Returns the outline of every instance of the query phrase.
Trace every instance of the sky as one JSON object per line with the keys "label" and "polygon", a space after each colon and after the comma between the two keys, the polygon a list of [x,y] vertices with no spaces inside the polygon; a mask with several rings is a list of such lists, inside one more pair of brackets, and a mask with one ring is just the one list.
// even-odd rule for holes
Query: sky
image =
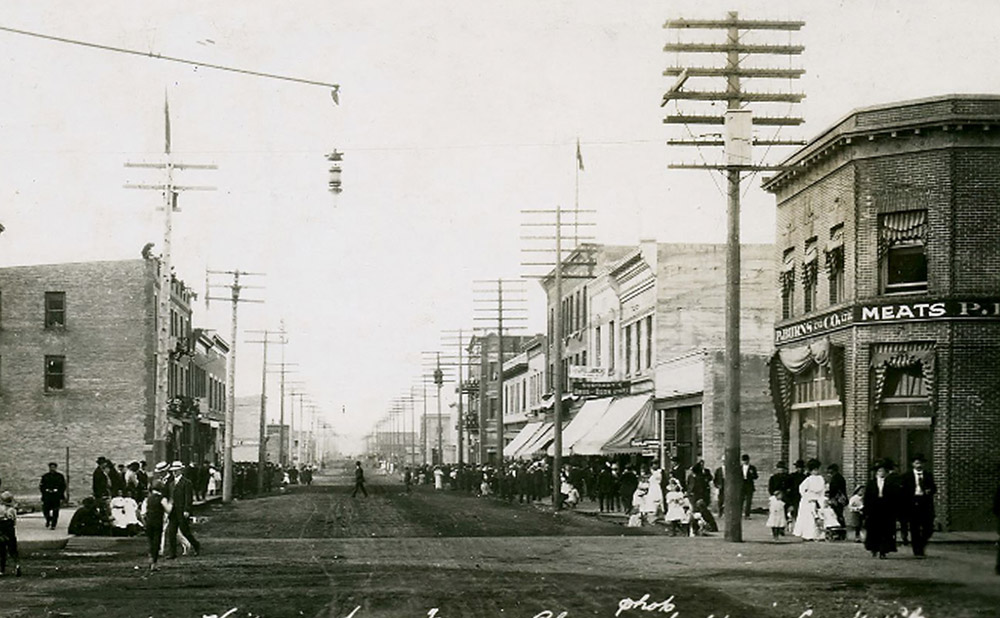
{"label": "sky", "polygon": [[[177,273],[199,294],[194,323],[231,338],[229,304],[204,305],[206,269],[262,272],[242,295],[266,302],[239,306],[236,395],[259,395],[262,353],[247,330],[287,328],[286,362],[295,363],[293,375],[351,452],[396,399],[418,382],[429,351],[444,349],[443,331],[474,326],[474,281],[538,274],[524,267],[523,209],[590,208],[597,242],[725,242],[725,198],[716,173],[669,169],[669,163],[719,159],[717,150],[667,147],[667,138],[686,136],[684,127],[664,125],[660,98],[673,81],[663,68],[693,59],[662,51],[681,35],[662,27],[669,18],[722,18],[732,9],[747,19],[805,20],[803,31],[779,41],[805,45],[803,56],[774,62],[807,70],[790,88],[807,96],[791,113],[806,118],[803,126],[781,131],[779,138],[810,139],[856,108],[951,93],[1000,93],[1000,72],[991,71],[1000,6],[990,1],[681,1],[515,0],[499,3],[476,0],[241,2],[133,2],[99,0],[78,5],[48,1],[7,0],[0,26],[123,48],[340,85],[338,107],[326,87],[275,80],[89,48],[0,31],[0,224],[0,266],[136,258],[147,241],[162,245],[161,197],[155,192],[126,190],[123,184],[161,181],[157,171],[123,167],[126,162],[154,162],[163,158],[163,100],[170,99],[173,162],[217,165],[219,169],[177,171],[179,184],[215,186],[215,191],[184,193],[174,219],[173,258]],[[772,242],[774,235],[774,201],[756,176],[743,180],[743,242]],[[542,289],[529,280],[528,332],[545,330]],[[328,193],[326,152],[343,151],[343,194]],[[765,161],[777,164],[789,151],[772,150]],[[577,139],[585,168],[577,172]]]}

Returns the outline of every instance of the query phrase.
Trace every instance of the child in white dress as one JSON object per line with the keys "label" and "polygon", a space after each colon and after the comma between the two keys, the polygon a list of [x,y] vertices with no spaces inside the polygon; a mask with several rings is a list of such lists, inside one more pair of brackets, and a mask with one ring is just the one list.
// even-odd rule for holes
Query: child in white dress
{"label": "child in white dress", "polygon": [[766,524],[772,531],[773,539],[777,540],[784,535],[785,529],[787,525],[787,519],[785,509],[784,494],[782,490],[777,490],[769,498],[769,515]]}

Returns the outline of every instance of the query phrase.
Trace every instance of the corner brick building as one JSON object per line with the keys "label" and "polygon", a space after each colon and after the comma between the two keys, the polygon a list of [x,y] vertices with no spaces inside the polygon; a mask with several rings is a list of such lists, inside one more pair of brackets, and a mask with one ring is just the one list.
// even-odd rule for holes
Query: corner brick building
{"label": "corner brick building", "polygon": [[770,369],[771,392],[780,431],[774,451],[787,459],[818,457],[824,464],[839,463],[851,487],[867,480],[873,460],[888,457],[904,470],[918,452],[926,456],[938,482],[936,518],[945,529],[985,529],[991,526],[990,501],[998,480],[1000,429],[1000,97],[951,95],[855,110],[785,161],[788,168],[763,183],[777,198],[776,251],[780,269],[774,300],[780,310],[774,333],[775,352]]}
{"label": "corner brick building", "polygon": [[[152,259],[21,266],[0,269],[0,455],[0,472],[5,488],[29,499],[37,494],[37,482],[51,460],[69,477],[71,495],[75,501],[90,492],[91,476],[97,456],[107,456],[118,464],[148,458],[151,449],[155,395],[156,305],[158,260]],[[217,426],[224,403],[226,343],[201,333],[192,338],[190,303],[194,294],[177,279],[172,286],[170,384],[171,457],[178,458],[214,454],[219,431],[191,433],[191,425]]]}

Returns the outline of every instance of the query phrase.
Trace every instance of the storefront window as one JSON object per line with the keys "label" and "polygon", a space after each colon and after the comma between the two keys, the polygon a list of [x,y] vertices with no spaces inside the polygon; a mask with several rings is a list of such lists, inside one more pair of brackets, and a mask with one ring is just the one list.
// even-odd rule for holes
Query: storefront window
{"label": "storefront window", "polygon": [[802,459],[817,458],[825,465],[832,463],[842,464],[843,454],[843,432],[844,420],[842,406],[836,390],[831,370],[827,367],[813,364],[812,368],[795,376],[791,410],[790,442],[792,459]]}
{"label": "storefront window", "polygon": [[881,458],[890,457],[898,466],[908,466],[913,456],[920,454],[931,460],[933,448],[933,417],[929,393],[922,364],[911,364],[903,367],[891,367],[886,369],[883,396],[877,407],[877,429],[874,440],[874,455]]}

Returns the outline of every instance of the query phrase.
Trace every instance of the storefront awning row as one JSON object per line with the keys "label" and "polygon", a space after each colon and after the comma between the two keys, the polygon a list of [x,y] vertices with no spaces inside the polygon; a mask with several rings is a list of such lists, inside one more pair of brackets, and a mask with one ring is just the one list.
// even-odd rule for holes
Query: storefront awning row
{"label": "storefront awning row", "polygon": [[577,455],[597,455],[641,451],[630,444],[633,439],[657,438],[655,417],[653,413],[653,400],[649,394],[622,397],[614,399],[604,415],[600,417],[590,430],[573,444],[571,453]]}
{"label": "storefront awning row", "polygon": [[[607,412],[614,399],[610,397],[591,399],[586,401],[569,424],[564,426],[562,437],[562,456],[569,456],[574,452],[573,448],[577,441],[584,437]],[[547,453],[550,457],[555,455],[554,444],[549,446]]]}
{"label": "storefront awning row", "polygon": [[525,425],[518,433],[511,442],[504,447],[504,457],[515,457],[519,450],[526,445],[529,440],[534,437],[543,426],[544,422],[533,422]]}

